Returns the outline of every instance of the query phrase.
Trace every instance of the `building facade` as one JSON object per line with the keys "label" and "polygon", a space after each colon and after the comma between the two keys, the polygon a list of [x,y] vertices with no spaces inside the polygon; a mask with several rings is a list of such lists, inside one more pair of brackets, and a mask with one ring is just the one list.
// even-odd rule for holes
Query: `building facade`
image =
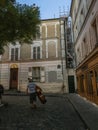
{"label": "building facade", "polygon": [[[32,42],[32,44],[25,44],[27,43],[21,44],[17,41],[15,45],[9,44],[9,46],[6,46],[5,49],[5,53],[1,56],[0,67],[0,81],[3,85],[5,89],[16,89],[20,91],[25,91],[28,82],[28,78],[31,77],[32,77],[35,82],[42,87],[43,91],[46,92],[61,92],[62,90],[62,82],[66,79],[65,75],[63,80],[63,73],[61,72],[65,71],[65,62],[63,66],[62,67],[62,63],[61,58],[62,56],[60,39],[61,37],[60,32],[62,32],[64,27],[60,30],[60,23],[59,19],[49,19],[45,20],[41,20],[41,24],[39,26],[39,31],[40,33],[36,35],[36,37]],[[68,92],[68,84],[69,83],[65,82],[66,86],[64,89],[65,92]],[[64,45],[64,40],[63,38],[62,44]]]}
{"label": "building facade", "polygon": [[98,105],[98,1],[96,0],[72,0],[70,12],[72,20],[73,39],[74,43],[75,52],[76,62],[76,70],[77,84],[78,92],[80,95],[85,97],[93,102],[97,103]]}

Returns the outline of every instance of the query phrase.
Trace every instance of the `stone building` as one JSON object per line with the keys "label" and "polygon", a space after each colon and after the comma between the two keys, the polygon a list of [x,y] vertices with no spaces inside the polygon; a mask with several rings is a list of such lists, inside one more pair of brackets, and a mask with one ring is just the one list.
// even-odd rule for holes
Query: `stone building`
{"label": "stone building", "polygon": [[75,51],[76,59],[76,71],[77,83],[78,93],[82,96],[83,96],[92,101],[98,104],[98,0],[72,0],[70,12],[72,18],[72,22],[73,38]]}
{"label": "stone building", "polygon": [[[62,54],[61,50],[60,39],[61,37],[60,32],[62,32],[62,28],[60,31],[60,23],[59,18],[55,18],[57,19],[53,19],[41,20],[41,24],[39,26],[39,34],[37,34],[35,39],[32,42],[32,44],[28,44],[24,43],[25,44],[19,44],[18,40],[15,45],[9,44],[9,46],[5,46],[5,53],[1,56],[0,67],[0,80],[1,84],[3,84],[5,89],[16,89],[20,91],[25,91],[28,82],[28,78],[31,77],[32,77],[35,82],[42,87],[43,91],[46,92],[61,92],[62,90],[62,83],[66,78],[65,76],[63,80],[63,76],[62,72],[66,70],[65,69],[63,66],[63,71],[62,68],[62,64],[61,60]],[[68,92],[68,83],[64,83],[66,84],[66,88],[63,89],[65,90],[63,91]],[[64,40],[63,38],[62,44],[64,44]],[[65,66],[65,64],[63,65],[64,66]]]}

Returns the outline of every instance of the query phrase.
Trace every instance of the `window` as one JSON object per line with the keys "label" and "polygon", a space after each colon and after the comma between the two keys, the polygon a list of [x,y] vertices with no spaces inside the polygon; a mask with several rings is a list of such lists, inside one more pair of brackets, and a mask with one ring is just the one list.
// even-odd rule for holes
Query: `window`
{"label": "window", "polygon": [[93,29],[93,33],[95,41],[95,45],[98,41],[96,40],[98,40],[97,37],[98,36],[97,32],[97,28],[96,21],[95,19],[92,25]]}
{"label": "window", "polygon": [[82,8],[80,14],[81,14],[80,17],[80,23],[81,27],[84,21],[84,16],[85,18],[84,13],[84,8]]}
{"label": "window", "polygon": [[78,47],[77,50],[76,54],[77,56],[77,63],[78,65],[81,61],[81,54],[80,47]]}
{"label": "window", "polygon": [[82,47],[81,46],[82,50],[82,58],[86,58],[86,56],[87,56],[89,52],[88,48],[89,44],[88,43],[86,33],[85,36],[83,40]]}
{"label": "window", "polygon": [[[47,49],[48,53],[48,57],[46,58],[56,58],[56,45],[54,41],[52,42],[48,42],[47,46],[48,45],[47,47],[48,51]],[[64,54],[63,49],[62,50],[62,57],[64,57],[65,52]],[[62,47],[61,48],[65,47],[64,46],[62,42],[62,46],[61,44]]]}
{"label": "window", "polygon": [[40,59],[40,46],[36,47],[33,47],[33,59]]}
{"label": "window", "polygon": [[14,61],[16,61],[20,59],[20,48],[21,44],[20,46],[19,42],[16,42],[15,45],[11,44],[9,46],[9,60]]}
{"label": "window", "polygon": [[36,39],[40,39],[40,34],[39,31],[36,35]]}
{"label": "window", "polygon": [[19,48],[11,48],[11,61],[17,61],[18,60],[18,56]]}
{"label": "window", "polygon": [[86,39],[84,37],[83,42],[83,55],[84,59],[86,55],[86,48],[87,50],[86,45]]}
{"label": "window", "polygon": [[33,59],[36,59],[36,47],[34,47],[33,50]]}
{"label": "window", "polygon": [[37,47],[37,59],[40,59],[40,47]]}
{"label": "window", "polygon": [[34,39],[37,40],[35,39],[40,39],[40,26],[37,26],[37,32]]}
{"label": "window", "polygon": [[40,67],[33,67],[32,70],[32,77],[34,81],[38,81],[39,83],[40,79]]}

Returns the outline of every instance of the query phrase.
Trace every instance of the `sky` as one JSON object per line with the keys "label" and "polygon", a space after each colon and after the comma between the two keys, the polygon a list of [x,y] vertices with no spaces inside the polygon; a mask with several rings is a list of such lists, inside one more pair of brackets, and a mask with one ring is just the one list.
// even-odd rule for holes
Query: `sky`
{"label": "sky", "polygon": [[[48,19],[55,18],[59,18],[59,16],[63,13],[68,13],[70,10],[70,8],[71,0],[16,0],[16,2],[19,2],[21,4],[33,5],[35,3],[38,7],[39,5],[40,11],[41,20],[42,19]],[[59,12],[63,12],[61,13]]]}

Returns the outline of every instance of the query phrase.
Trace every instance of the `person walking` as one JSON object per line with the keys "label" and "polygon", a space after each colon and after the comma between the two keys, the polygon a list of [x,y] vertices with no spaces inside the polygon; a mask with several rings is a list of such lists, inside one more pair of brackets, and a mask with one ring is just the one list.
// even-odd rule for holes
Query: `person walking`
{"label": "person walking", "polygon": [[29,84],[28,82],[27,89],[27,94],[29,94],[29,97],[31,108],[36,108],[37,107],[36,104],[37,97],[35,96],[37,96],[36,93],[36,85],[33,81],[32,79],[28,78]]}

